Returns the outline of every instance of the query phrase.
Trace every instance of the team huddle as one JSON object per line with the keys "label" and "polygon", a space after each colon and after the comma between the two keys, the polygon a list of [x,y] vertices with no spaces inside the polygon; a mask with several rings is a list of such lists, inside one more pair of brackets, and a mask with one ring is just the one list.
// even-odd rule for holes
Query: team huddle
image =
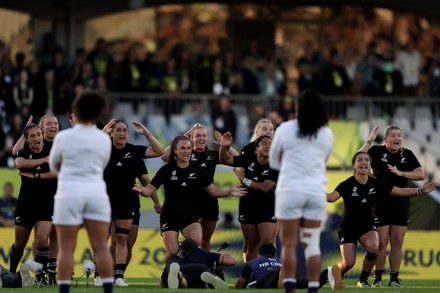
{"label": "team huddle", "polygon": [[[87,92],[73,100],[72,128],[59,132],[57,117],[45,115],[39,125],[33,124],[31,117],[14,149],[16,166],[20,171],[21,183],[15,225],[15,240],[11,247],[9,273],[13,281],[3,282],[4,287],[29,287],[29,264],[18,268],[31,233],[34,228],[33,248],[35,281],[38,286],[58,285],[60,293],[69,293],[74,262],[73,258],[78,231],[82,226],[87,230],[96,265],[95,285],[102,286],[105,293],[111,293],[114,286],[127,286],[124,276],[138,234],[140,214],[140,195],[151,198],[159,218],[166,263],[160,285],[169,288],[229,288],[222,277],[213,272],[214,264],[235,265],[238,261],[230,255],[210,252],[210,242],[217,225],[219,211],[218,198],[232,196],[239,197],[238,218],[243,236],[244,268],[235,288],[285,288],[286,293],[294,293],[297,288],[308,288],[309,293],[315,293],[328,282],[333,289],[343,288],[343,276],[355,265],[357,241],[367,250],[357,287],[369,287],[368,277],[375,266],[373,286],[381,286],[388,242],[391,241],[389,286],[400,286],[399,272],[402,255],[401,249],[409,218],[409,202],[407,197],[430,192],[436,188],[437,182],[426,182],[419,188],[407,188],[407,179],[424,180],[423,169],[411,151],[402,147],[402,130],[392,125],[385,130],[384,145],[369,147],[376,138],[379,128],[374,128],[367,142],[353,158],[354,175],[343,182],[332,193],[326,193],[326,163],[333,149],[333,138],[319,93],[313,90],[305,90],[298,97],[295,119],[282,123],[275,131],[271,121],[263,118],[257,123],[250,143],[239,152],[233,148],[232,133],[214,133],[214,142],[219,148],[210,149],[208,128],[197,123],[185,133],[175,137],[165,149],[145,126],[137,122],[132,122],[137,133],[145,137],[149,146],[129,144],[128,123],[113,119],[101,130],[96,127],[96,122],[105,110],[105,98],[96,92]],[[336,265],[329,265],[322,273],[319,243],[321,222],[325,219],[327,202],[334,202],[343,197],[345,209],[338,233],[342,260]],[[217,163],[232,166],[239,183],[228,190],[222,189],[213,183]],[[307,261],[307,277],[297,276],[296,246],[301,241]],[[165,163],[151,180],[143,159],[161,157]],[[275,256],[277,234],[280,238],[281,258]],[[156,193],[162,185],[164,189],[164,199],[162,205]],[[179,246],[179,233],[187,240]],[[262,270],[260,263],[271,263]],[[369,176],[372,169],[375,178]]]}

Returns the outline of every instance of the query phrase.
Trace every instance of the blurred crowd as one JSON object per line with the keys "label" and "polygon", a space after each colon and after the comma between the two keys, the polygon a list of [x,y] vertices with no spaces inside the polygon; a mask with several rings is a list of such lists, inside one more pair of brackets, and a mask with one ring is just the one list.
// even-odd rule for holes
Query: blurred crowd
{"label": "blurred crowd", "polygon": [[[170,52],[166,53],[159,48],[154,52],[147,51],[141,43],[133,43],[117,62],[111,53],[109,43],[102,39],[98,39],[92,51],[88,52],[81,48],[77,49],[72,64],[67,64],[64,50],[56,43],[52,34],[46,34],[33,59],[20,52],[11,57],[7,44],[0,41],[0,166],[7,166],[7,153],[18,138],[30,114],[34,116],[35,121],[48,112],[61,116],[69,112],[72,98],[86,89],[95,89],[100,91],[179,94],[184,93],[203,93],[224,96],[236,94],[248,94],[258,96],[261,103],[253,103],[249,108],[249,130],[260,117],[270,117],[276,125],[292,117],[293,97],[289,94],[308,88],[315,88],[325,95],[350,96],[354,95],[375,96],[414,96],[425,93],[420,91],[422,75],[426,77],[430,96],[440,95],[440,45],[429,58],[422,55],[418,49],[416,39],[411,39],[405,44],[392,51],[379,48],[375,42],[370,42],[364,52],[354,52],[349,49],[340,51],[336,48],[319,49],[315,43],[307,42],[302,50],[304,55],[294,62],[278,47],[270,57],[261,49],[257,37],[250,37],[246,49],[235,55],[233,49],[224,49],[221,54],[211,54],[207,44],[196,52],[191,51],[191,45],[178,45]],[[293,76],[297,88],[294,92],[288,85]],[[292,75],[290,68],[295,68],[296,73]]]}

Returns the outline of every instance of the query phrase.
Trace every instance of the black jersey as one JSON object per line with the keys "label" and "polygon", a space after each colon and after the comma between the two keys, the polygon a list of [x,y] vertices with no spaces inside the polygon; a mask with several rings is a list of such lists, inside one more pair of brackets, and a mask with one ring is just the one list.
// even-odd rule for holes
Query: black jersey
{"label": "black jersey", "polygon": [[[193,150],[191,157],[191,162],[195,165],[200,167],[205,170],[210,178],[214,179],[214,176],[217,164],[220,164],[219,155],[218,151],[214,151],[208,150],[209,151],[198,152]],[[199,195],[199,203],[200,215],[206,217],[204,211],[212,212],[213,210],[209,207],[213,206],[217,207],[215,210],[218,210],[218,203],[218,199],[210,196],[204,189],[201,189],[201,193]],[[218,211],[217,215],[218,218]]]}
{"label": "black jersey", "polygon": [[134,197],[132,193],[136,193],[132,189],[138,174],[139,161],[141,158],[145,158],[146,146],[126,144],[124,148],[118,149],[112,146],[111,157],[109,162],[104,172],[104,179],[107,185],[107,191],[111,199],[114,198],[126,198],[130,196]]}
{"label": "black jersey", "polygon": [[369,177],[366,184],[362,184],[357,181],[354,176],[352,176],[337,186],[335,190],[340,194],[344,201],[344,214],[340,226],[343,227],[354,227],[358,225],[373,225],[374,219],[372,208],[377,202],[380,197],[389,196],[394,186],[384,181]]}
{"label": "black jersey", "polygon": [[47,141],[47,140],[43,138],[43,142],[44,146],[48,148],[50,150],[53,144],[53,141]]}
{"label": "black jersey", "polygon": [[198,214],[198,195],[201,191],[200,189],[204,188],[213,183],[213,180],[202,168],[190,163],[187,168],[180,168],[174,163],[170,163],[161,167],[151,181],[151,184],[157,189],[162,185],[164,185],[165,197],[162,212],[169,212],[176,211],[187,214]]}
{"label": "black jersey", "polygon": [[[53,204],[53,198],[56,192],[57,184],[57,179],[52,179],[30,178],[25,176],[21,176],[21,185],[18,199],[20,203],[28,203],[39,206],[40,205]],[[51,150],[44,145],[42,151],[39,153],[33,153],[29,147],[25,148],[17,152],[16,158],[21,157],[25,159],[39,159],[47,157]],[[33,168],[25,169],[21,168],[19,172],[38,173],[45,173],[50,172],[49,165],[48,163],[44,163]]]}
{"label": "black jersey", "polygon": [[[392,166],[396,166],[398,170],[406,172],[412,171],[421,166],[412,151],[403,148],[402,150],[396,153],[392,153],[387,150],[386,146],[382,145],[371,146],[368,152],[372,160],[371,165],[373,170],[374,176],[378,179],[385,181],[394,186],[401,187],[407,187],[407,180],[404,176],[399,176],[389,171],[388,164]],[[389,197],[383,196],[378,203],[378,209],[387,208],[409,208],[409,198],[405,197]]]}
{"label": "black jersey", "polygon": [[241,155],[245,154],[250,155],[254,155],[256,152],[256,147],[255,142],[249,142],[247,145],[243,146],[243,147],[240,153]]}
{"label": "black jersey", "polygon": [[[270,168],[268,164],[262,165],[258,162],[257,155],[242,155],[233,157],[233,163],[234,167],[243,167],[245,170],[245,178],[247,178],[257,182],[263,182],[266,180],[270,180],[274,182],[277,182],[279,172]],[[274,210],[275,202],[275,188],[271,191],[267,193],[262,192],[251,188],[247,188],[248,193],[244,196],[240,198],[239,205],[239,210],[250,208],[257,212],[263,210]]]}

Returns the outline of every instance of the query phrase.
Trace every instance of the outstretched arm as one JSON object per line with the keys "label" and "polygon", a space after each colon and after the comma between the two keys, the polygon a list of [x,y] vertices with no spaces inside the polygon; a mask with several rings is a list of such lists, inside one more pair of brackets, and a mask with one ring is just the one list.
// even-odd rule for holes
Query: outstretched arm
{"label": "outstretched arm", "polygon": [[405,188],[401,188],[394,186],[390,194],[392,196],[408,197],[413,196],[420,195],[431,192],[432,191],[437,188],[437,182],[433,181],[429,182],[425,182],[422,187],[418,188],[408,187]]}
{"label": "outstretched arm", "polygon": [[219,150],[220,162],[223,164],[231,166],[233,165],[233,156],[230,155],[227,148],[231,146],[232,142],[232,136],[230,132],[226,132],[223,136],[221,142]]}

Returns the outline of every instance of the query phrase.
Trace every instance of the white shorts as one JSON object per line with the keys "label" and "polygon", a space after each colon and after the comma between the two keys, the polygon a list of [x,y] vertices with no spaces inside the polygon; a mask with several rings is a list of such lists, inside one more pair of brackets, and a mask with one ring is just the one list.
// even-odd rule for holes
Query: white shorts
{"label": "white shorts", "polygon": [[66,197],[68,196],[59,197],[55,196],[54,211],[53,223],[56,225],[79,225],[83,224],[83,220],[92,220],[109,223],[111,220],[111,208],[108,196],[104,197],[100,196],[95,196],[91,195],[86,197],[83,196],[79,197]]}
{"label": "white shorts", "polygon": [[285,191],[275,190],[275,218],[282,220],[291,220],[304,218],[310,220],[317,220],[321,221],[325,220],[326,214],[326,194],[308,194],[304,192],[292,191]]}

